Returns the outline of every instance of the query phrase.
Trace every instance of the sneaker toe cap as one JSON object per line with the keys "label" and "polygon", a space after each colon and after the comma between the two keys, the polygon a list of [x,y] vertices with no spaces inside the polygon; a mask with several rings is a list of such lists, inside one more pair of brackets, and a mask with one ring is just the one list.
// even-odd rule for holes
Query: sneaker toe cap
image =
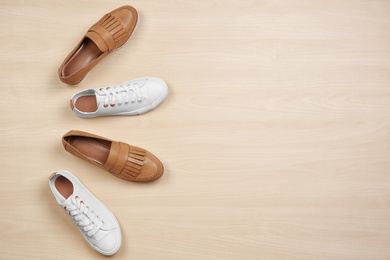
{"label": "sneaker toe cap", "polygon": [[148,78],[147,86],[148,96],[152,104],[159,103],[167,96],[168,90],[167,84],[162,80],[157,78]]}
{"label": "sneaker toe cap", "polygon": [[121,239],[120,234],[118,230],[114,230],[108,234],[97,243],[96,246],[102,254],[108,255],[112,255],[114,254],[120,249],[121,245]]}

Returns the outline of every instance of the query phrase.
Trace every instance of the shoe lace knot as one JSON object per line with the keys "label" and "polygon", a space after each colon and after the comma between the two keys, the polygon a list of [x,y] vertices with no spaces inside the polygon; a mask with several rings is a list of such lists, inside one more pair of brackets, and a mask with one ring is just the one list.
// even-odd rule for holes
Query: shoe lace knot
{"label": "shoe lace knot", "polygon": [[103,87],[99,89],[103,94],[105,96],[104,98],[104,102],[103,106],[106,108],[110,106],[113,107],[117,105],[127,104],[131,103],[135,103],[136,101],[140,102],[142,101],[142,97],[138,83],[126,83],[119,85],[115,86]]}
{"label": "shoe lace knot", "polygon": [[82,229],[86,232],[89,237],[92,237],[104,224],[102,220],[97,216],[95,212],[88,207],[78,196],[72,196],[70,202],[65,204],[63,207],[68,213]]}

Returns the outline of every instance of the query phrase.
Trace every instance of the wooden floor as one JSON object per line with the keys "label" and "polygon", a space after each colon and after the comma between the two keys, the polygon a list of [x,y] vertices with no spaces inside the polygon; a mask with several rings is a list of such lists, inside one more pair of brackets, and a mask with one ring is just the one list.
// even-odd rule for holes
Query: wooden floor
{"label": "wooden floor", "polygon": [[[107,259],[89,247],[71,221],[57,204],[50,190],[47,179],[55,170],[66,169],[73,173],[116,214],[122,228],[123,246],[114,259],[238,259],[390,259],[390,1],[337,1],[261,1],[257,0],[231,1],[209,0],[187,1],[125,1],[83,0],[55,1],[33,0],[28,1],[2,0],[0,4],[0,109],[0,161],[2,169],[0,185],[0,259]],[[82,130],[148,149],[160,158],[167,168],[164,176],[156,182],[144,184],[123,181],[65,152],[61,143],[62,135],[72,129]],[[125,4],[133,5],[140,13],[140,25],[126,46],[103,60],[79,86],[69,86],[58,81],[57,68],[89,28],[106,13]],[[82,119],[75,116],[69,108],[69,99],[74,93],[84,89],[115,84],[143,76],[163,78],[169,86],[169,97],[155,110],[140,116]]]}

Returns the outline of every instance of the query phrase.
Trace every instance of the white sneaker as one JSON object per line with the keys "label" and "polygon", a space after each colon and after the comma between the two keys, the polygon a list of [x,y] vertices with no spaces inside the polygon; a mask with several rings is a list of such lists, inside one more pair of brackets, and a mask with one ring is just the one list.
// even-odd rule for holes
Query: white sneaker
{"label": "white sneaker", "polygon": [[161,79],[149,77],[145,77],[125,82],[119,85],[90,89],[79,92],[73,95],[71,99],[71,106],[72,110],[77,116],[85,118],[113,115],[137,115],[145,113],[157,107],[166,97],[168,93],[168,88],[165,82]]}
{"label": "white sneaker", "polygon": [[112,212],[101,202],[94,197],[80,182],[74,175],[67,171],[61,170],[51,175],[49,179],[49,185],[58,203],[66,212],[77,226],[87,242],[89,243],[91,247],[100,253],[106,255],[112,255],[116,253],[121,246],[121,233],[119,224]]}

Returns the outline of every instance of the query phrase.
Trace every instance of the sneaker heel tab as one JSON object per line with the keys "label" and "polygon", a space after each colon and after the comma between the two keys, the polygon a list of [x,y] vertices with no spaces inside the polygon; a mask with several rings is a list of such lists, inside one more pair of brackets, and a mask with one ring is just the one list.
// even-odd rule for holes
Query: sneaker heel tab
{"label": "sneaker heel tab", "polygon": [[48,179],[50,180],[55,176],[57,172],[53,172],[49,177]]}

